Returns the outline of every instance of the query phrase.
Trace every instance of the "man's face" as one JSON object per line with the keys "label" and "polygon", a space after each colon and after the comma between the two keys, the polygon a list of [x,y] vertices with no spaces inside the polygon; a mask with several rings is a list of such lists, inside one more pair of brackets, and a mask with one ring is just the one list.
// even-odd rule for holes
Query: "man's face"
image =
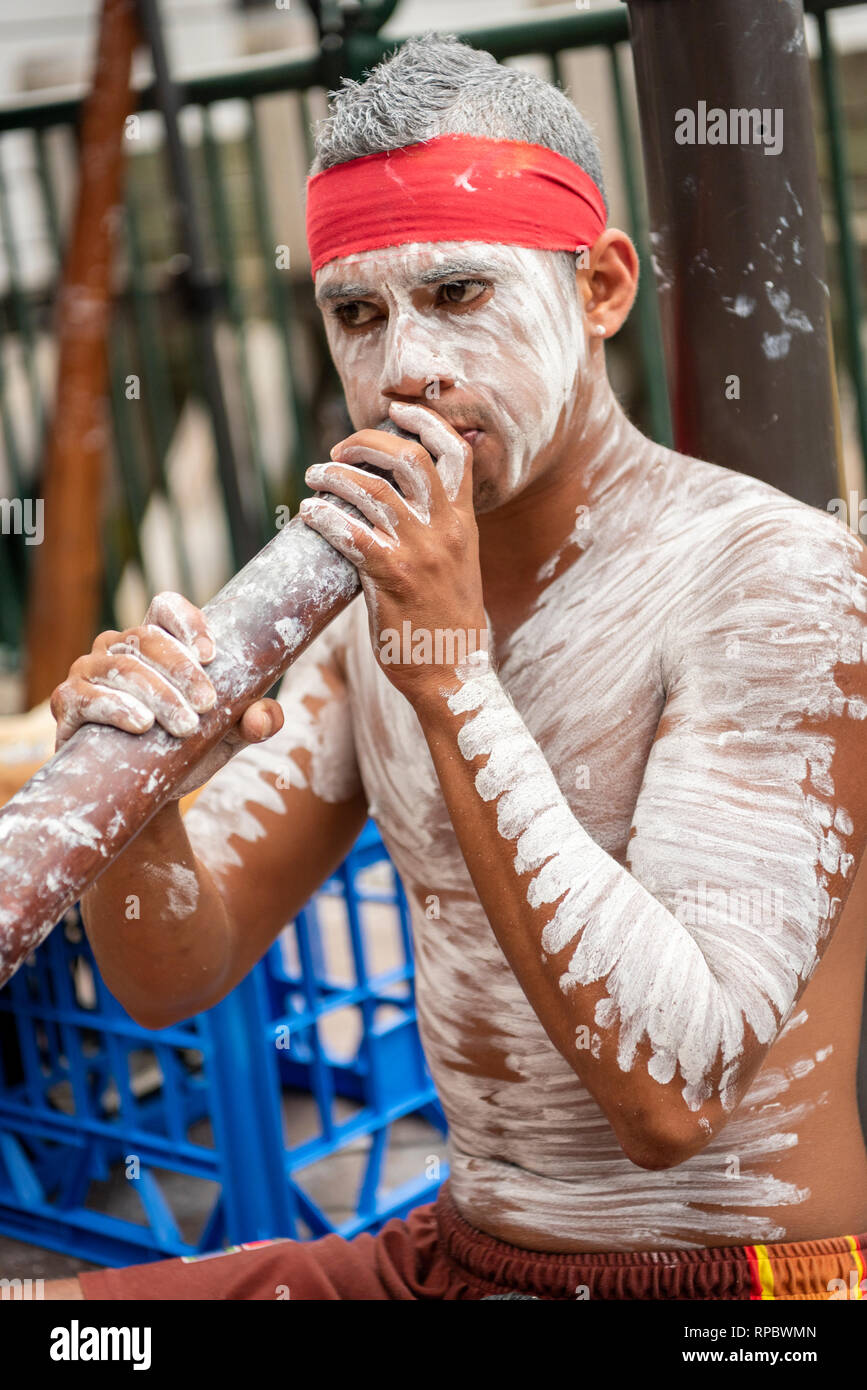
{"label": "man's face", "polygon": [[356,429],[376,427],[386,416],[392,399],[428,405],[467,438],[473,449],[474,501],[477,512],[490,511],[517,494],[550,463],[571,423],[587,354],[586,327],[575,279],[568,283],[554,253],[498,244],[443,242],[407,245],[354,254],[327,263],[316,275],[316,296],[324,315],[329,345],[344,388],[350,416]]}

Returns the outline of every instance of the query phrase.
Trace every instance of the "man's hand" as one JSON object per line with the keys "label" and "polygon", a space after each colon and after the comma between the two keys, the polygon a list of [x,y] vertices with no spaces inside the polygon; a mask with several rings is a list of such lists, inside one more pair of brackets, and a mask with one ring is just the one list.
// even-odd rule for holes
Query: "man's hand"
{"label": "man's hand", "polygon": [[[74,661],[67,677],[51,694],[50,709],[57,723],[56,748],[60,748],[81,725],[88,723],[108,724],[131,733],[144,733],[156,723],[180,739],[196,730],[201,714],[213,708],[217,695],[203,668],[215,657],[216,647],[203,612],[179,594],[167,592],[154,597],[141,626],[123,631],[105,631],[96,638],[90,653]],[[173,796],[177,800],[203,785],[240,747],[266,739],[283,726],[283,712],[276,700],[262,700],[252,703],[226,737],[199,762]]]}
{"label": "man's hand", "polygon": [[[367,603],[372,643],[378,660],[389,679],[413,704],[454,681],[456,664],[465,654],[488,647],[472,483],[472,450],[469,444],[431,408],[393,402],[388,412],[397,425],[419,436],[420,444],[377,430],[361,429],[331,450],[332,463],[312,466],[305,476],[310,486],[350,501],[371,525],[365,525],[338,508],[326,495],[304,500],[299,508],[305,521],[357,567]],[[365,463],[392,472],[396,485],[359,467]]]}

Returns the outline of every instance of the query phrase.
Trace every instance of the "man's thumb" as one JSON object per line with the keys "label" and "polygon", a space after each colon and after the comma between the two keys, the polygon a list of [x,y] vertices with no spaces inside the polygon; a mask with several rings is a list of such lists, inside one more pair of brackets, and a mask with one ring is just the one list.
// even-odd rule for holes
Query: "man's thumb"
{"label": "man's thumb", "polygon": [[270,737],[282,727],[284,720],[283,710],[277,701],[272,699],[266,699],[255,702],[245,710],[238,727],[243,738],[250,742],[260,742]]}

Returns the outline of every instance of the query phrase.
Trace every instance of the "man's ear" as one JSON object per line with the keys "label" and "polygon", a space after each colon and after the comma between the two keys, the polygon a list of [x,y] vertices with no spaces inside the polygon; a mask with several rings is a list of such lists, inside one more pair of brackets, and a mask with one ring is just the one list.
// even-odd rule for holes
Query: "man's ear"
{"label": "man's ear", "polygon": [[592,333],[602,329],[607,339],[619,330],[631,310],[637,291],[639,271],[639,258],[633,242],[625,232],[616,228],[608,228],[598,238],[590,249],[588,265],[577,270],[576,275],[586,314]]}

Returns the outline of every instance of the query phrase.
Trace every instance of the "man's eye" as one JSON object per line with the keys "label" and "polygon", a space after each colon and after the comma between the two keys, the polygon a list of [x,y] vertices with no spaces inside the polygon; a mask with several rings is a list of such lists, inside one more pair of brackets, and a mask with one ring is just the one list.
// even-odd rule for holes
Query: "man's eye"
{"label": "man's eye", "polygon": [[464,280],[442,284],[439,288],[439,302],[458,305],[468,304],[479,298],[488,288],[487,282],[480,280]]}
{"label": "man's eye", "polygon": [[352,301],[337,306],[333,311],[335,316],[347,327],[354,327],[361,326],[370,322],[378,315],[379,311],[375,305],[364,301]]}

